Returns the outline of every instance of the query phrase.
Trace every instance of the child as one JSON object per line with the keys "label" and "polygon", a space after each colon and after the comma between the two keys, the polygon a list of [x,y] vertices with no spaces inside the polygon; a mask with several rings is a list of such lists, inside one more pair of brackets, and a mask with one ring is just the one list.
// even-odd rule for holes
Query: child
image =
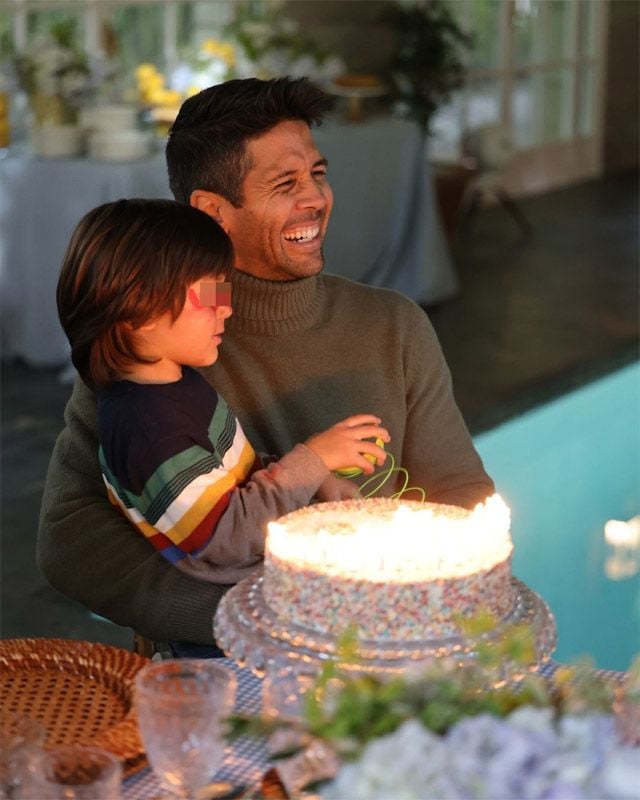
{"label": "child", "polygon": [[204,580],[231,585],[244,577],[263,559],[266,522],[309,503],[313,497],[337,499],[354,495],[354,484],[333,477],[330,472],[356,465],[369,475],[374,468],[364,454],[370,454],[378,464],[384,463],[385,451],[367,438],[390,439],[376,416],[361,414],[345,419],[264,467],[223,399],[195,369],[215,363],[226,319],[231,315],[230,284],[225,282],[233,268],[233,249],[230,239],[218,224],[201,211],[175,201],[133,199],[105,204],[86,214],[75,230],[65,256],[57,290],[59,318],[72,347],[72,360],[85,383],[97,393],[101,467],[110,498],[159,552],[177,567]]}

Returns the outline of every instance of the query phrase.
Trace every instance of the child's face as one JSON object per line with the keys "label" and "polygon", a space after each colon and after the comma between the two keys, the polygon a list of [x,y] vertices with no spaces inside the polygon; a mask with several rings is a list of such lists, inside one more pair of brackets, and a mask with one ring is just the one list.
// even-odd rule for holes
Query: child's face
{"label": "child's face", "polygon": [[[142,354],[161,359],[151,366],[156,380],[174,380],[181,375],[180,365],[199,367],[209,366],[217,360],[219,347],[224,329],[224,322],[232,313],[229,284],[221,284],[221,279],[209,278],[193,283],[188,287],[184,305],[179,315],[174,321],[168,312],[139,330]],[[225,302],[225,305],[209,305],[217,296],[217,302]],[[212,286],[213,281],[217,281],[217,287]]]}

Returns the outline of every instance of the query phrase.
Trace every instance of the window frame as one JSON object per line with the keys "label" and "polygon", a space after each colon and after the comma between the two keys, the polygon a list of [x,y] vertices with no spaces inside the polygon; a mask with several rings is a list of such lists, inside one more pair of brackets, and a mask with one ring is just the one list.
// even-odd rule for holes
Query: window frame
{"label": "window frame", "polygon": [[[570,56],[548,59],[540,57],[525,64],[516,63],[516,13],[518,0],[504,0],[500,5],[498,64],[494,67],[475,67],[469,63],[465,85],[456,101],[456,108],[448,111],[457,115],[461,141],[458,146],[457,157],[461,156],[461,143],[470,128],[469,108],[474,86],[483,79],[497,82],[499,94],[497,123],[502,124],[514,135],[514,101],[517,82],[524,76],[532,79],[564,69],[570,69],[572,79],[570,136],[566,139],[559,138],[546,141],[533,142],[531,146],[519,149],[513,164],[505,179],[506,184],[514,193],[523,194],[533,192],[556,185],[563,185],[601,174],[603,159],[602,148],[604,121],[604,83],[606,63],[606,29],[608,17],[608,3],[595,1],[591,7],[594,16],[595,36],[593,52],[588,52],[586,16],[589,12],[588,5],[580,0],[568,0],[568,7],[574,16],[571,24],[574,38]],[[591,97],[592,125],[588,134],[581,132],[583,103],[581,80],[585,69],[593,70],[593,91]],[[465,30],[470,30],[471,5],[475,0],[458,0],[460,12],[458,19]],[[543,16],[543,30],[549,13],[549,5],[544,1],[539,7]],[[433,160],[438,162],[438,151],[434,149]],[[586,33],[581,39],[581,31]]]}

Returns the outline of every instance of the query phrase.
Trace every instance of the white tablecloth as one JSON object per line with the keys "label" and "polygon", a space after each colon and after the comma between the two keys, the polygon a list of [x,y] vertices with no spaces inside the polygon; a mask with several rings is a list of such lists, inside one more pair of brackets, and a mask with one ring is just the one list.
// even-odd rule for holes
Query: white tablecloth
{"label": "white tablecloth", "polygon": [[[436,303],[456,293],[457,281],[436,211],[432,182],[421,136],[414,123],[383,118],[355,126],[329,122],[314,132],[320,150],[329,160],[329,174],[336,201],[325,247],[326,270],[366,283],[394,288],[422,304]],[[55,291],[59,269],[70,236],[79,219],[94,206],[123,197],[170,197],[163,153],[132,163],[101,163],[86,159],[44,160],[19,151],[0,161],[0,226],[1,350],[3,359],[18,357],[35,366],[62,364],[68,361],[68,345],[57,318]]]}
{"label": "white tablecloth", "polygon": [[3,360],[18,357],[35,366],[62,364],[68,360],[69,346],[58,320],[55,295],[58,275],[70,236],[82,216],[93,207],[123,197],[170,197],[164,162],[160,156],[130,163],[99,163],[84,159],[46,160],[19,153],[10,155],[0,162],[0,272],[1,306],[0,328]]}
{"label": "white tablecloth", "polygon": [[439,219],[430,169],[426,158],[423,138],[416,124],[401,120],[379,119],[360,125],[329,123],[313,131],[319,150],[329,161],[329,177],[334,193],[334,208],[325,246],[325,270],[368,284],[396,289],[417,302],[426,305],[447,299],[458,290],[457,279]]}

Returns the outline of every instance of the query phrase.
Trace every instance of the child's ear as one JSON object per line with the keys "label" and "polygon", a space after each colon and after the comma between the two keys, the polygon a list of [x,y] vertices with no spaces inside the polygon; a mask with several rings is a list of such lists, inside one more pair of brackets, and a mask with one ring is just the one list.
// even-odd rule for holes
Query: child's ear
{"label": "child's ear", "polygon": [[157,325],[157,321],[155,320],[147,323],[143,325],[135,327],[132,323],[128,321],[124,321],[121,323],[126,330],[130,332],[141,332],[150,331],[154,329]]}
{"label": "child's ear", "polygon": [[154,320],[153,322],[149,322],[132,330],[139,332],[146,332],[154,330],[157,324]]}
{"label": "child's ear", "polygon": [[202,211],[212,218],[225,230],[224,217],[224,210],[228,201],[219,194],[205,190],[197,189],[190,194],[190,205]]}

